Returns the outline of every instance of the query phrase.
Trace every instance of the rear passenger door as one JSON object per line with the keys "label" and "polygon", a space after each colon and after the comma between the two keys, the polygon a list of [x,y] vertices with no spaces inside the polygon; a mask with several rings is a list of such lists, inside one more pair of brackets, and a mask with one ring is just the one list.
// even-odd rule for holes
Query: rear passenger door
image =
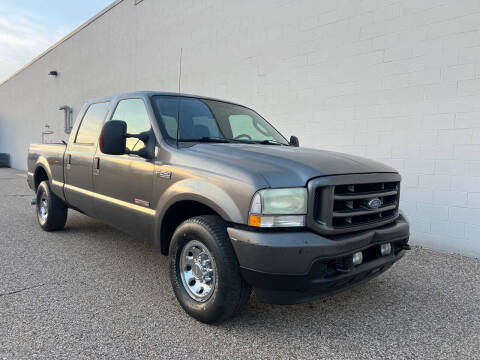
{"label": "rear passenger door", "polygon": [[76,131],[76,134],[73,140],[69,142],[64,158],[65,196],[68,203],[74,207],[89,215],[94,216],[93,193],[93,176],[92,172],[93,166],[93,159],[98,140],[99,133],[109,109],[110,101],[94,103],[89,105]]}
{"label": "rear passenger door", "polygon": [[[94,161],[94,168],[95,210],[98,218],[129,233],[140,235],[150,236],[152,229],[155,211],[152,207],[153,179],[155,163],[154,159],[148,160],[136,155],[113,155],[103,154],[98,146]],[[151,130],[151,121],[147,111],[145,102],[140,98],[127,98],[119,101],[110,119],[126,121],[128,134],[137,134]],[[145,146],[142,141],[136,138],[127,138],[126,147],[128,151],[137,151]]]}

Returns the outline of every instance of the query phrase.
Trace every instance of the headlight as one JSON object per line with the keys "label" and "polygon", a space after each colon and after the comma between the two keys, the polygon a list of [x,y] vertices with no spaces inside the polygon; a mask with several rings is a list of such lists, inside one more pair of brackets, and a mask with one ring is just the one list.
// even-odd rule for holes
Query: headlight
{"label": "headlight", "polygon": [[257,227],[298,227],[305,226],[305,215],[307,211],[307,192],[306,188],[285,188],[281,189],[266,189],[258,191],[254,196],[251,205],[249,216],[249,225]]}

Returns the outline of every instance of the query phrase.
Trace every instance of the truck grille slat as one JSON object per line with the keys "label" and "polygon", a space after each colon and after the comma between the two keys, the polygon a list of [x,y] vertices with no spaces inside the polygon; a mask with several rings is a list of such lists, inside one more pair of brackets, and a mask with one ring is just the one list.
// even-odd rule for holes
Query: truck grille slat
{"label": "truck grille slat", "polygon": [[335,200],[351,200],[362,199],[380,197],[395,195],[397,195],[397,191],[396,190],[392,190],[392,191],[379,192],[367,193],[353,194],[355,195],[349,194],[335,194],[334,196]]}
{"label": "truck grille slat", "polygon": [[395,209],[396,208],[396,204],[388,206],[382,207],[378,209],[368,210],[349,210],[333,212],[333,217],[348,217],[366,215],[371,214],[375,214]]}

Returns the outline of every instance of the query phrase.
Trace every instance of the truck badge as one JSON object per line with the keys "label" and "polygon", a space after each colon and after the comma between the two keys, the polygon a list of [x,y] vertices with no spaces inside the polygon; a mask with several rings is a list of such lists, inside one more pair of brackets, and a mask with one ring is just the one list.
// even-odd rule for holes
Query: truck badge
{"label": "truck badge", "polygon": [[367,204],[370,209],[377,209],[381,207],[382,205],[382,200],[379,198],[373,198],[369,200]]}

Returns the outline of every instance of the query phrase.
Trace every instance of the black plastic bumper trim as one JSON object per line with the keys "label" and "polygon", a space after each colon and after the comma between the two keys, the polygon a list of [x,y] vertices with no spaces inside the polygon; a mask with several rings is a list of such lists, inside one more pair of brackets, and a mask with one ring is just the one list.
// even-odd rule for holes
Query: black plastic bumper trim
{"label": "black plastic bumper trim", "polygon": [[[378,258],[358,266],[347,272],[338,272],[334,275],[330,274],[317,276],[311,273],[304,275],[292,275],[265,273],[249,269],[241,268],[242,275],[246,281],[255,287],[257,298],[262,302],[276,304],[294,304],[324,297],[346,289],[369,280],[381,274],[387,270],[405,254],[405,250],[401,250],[393,255]],[[315,263],[326,261],[325,259],[317,259]]]}
{"label": "black plastic bumper trim", "polygon": [[309,231],[266,233],[260,233],[242,230],[237,228],[228,227],[227,230],[241,267],[267,273],[275,273],[299,275],[304,275],[310,272],[313,261],[318,258],[335,258],[364,249],[376,244],[402,241],[409,238],[409,224],[402,216],[394,222],[382,227],[356,233],[345,234],[332,238],[328,238]]}

